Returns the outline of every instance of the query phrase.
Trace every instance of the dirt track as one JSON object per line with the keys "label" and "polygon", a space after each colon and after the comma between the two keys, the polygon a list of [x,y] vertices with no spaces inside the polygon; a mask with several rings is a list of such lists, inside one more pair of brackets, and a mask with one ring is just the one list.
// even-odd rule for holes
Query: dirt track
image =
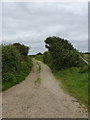
{"label": "dirt track", "polygon": [[[19,84],[11,88],[4,92],[3,93],[3,118],[87,118],[87,113],[86,113],[84,108],[78,103],[76,99],[70,96],[64,92],[60,86],[60,83],[56,80],[51,71],[49,67],[41,62],[37,62],[40,64],[41,68],[40,74],[39,71],[37,69],[37,64],[35,60],[34,63],[32,71],[26,79],[26,80]],[[35,82],[39,78],[42,80],[39,82]]]}

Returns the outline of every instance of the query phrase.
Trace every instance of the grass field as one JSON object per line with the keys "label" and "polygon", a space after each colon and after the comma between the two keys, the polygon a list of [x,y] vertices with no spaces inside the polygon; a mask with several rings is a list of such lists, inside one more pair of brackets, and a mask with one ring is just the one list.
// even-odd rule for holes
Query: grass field
{"label": "grass field", "polygon": [[62,89],[63,87],[65,91],[67,91],[70,95],[75,97],[76,99],[77,97],[77,100],[84,104],[85,104],[86,107],[88,107],[88,73],[79,73],[79,68],[70,68],[72,69],[68,69],[62,70],[58,72],[54,71],[54,74],[62,84]]}

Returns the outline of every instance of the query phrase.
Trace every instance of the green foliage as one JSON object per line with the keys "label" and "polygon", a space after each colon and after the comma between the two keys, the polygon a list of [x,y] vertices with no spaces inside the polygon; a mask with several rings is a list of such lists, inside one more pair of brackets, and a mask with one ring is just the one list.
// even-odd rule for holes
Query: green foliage
{"label": "green foliage", "polygon": [[21,55],[19,50],[13,45],[2,45],[2,67],[3,65],[2,70],[2,78],[3,90],[4,90],[24,80],[26,76],[30,73],[32,65],[32,60],[30,56],[26,56],[26,53],[25,55],[23,54]]}
{"label": "green foliage", "polygon": [[3,77],[2,75],[3,79],[3,84],[6,82],[15,82],[16,78],[15,78],[14,74],[10,73],[3,73]]}
{"label": "green foliage", "polygon": [[14,43],[13,46],[15,46],[18,50],[21,56],[22,55],[26,55],[27,56],[29,49],[30,48],[22,44],[18,43]]}
{"label": "green foliage", "polygon": [[47,64],[51,63],[51,61],[52,61],[50,52],[46,51],[45,53],[44,51],[43,58],[44,63],[48,63]]}
{"label": "green foliage", "polygon": [[36,57],[34,58],[40,61],[43,61],[43,55],[36,55],[32,57]]}
{"label": "green foliage", "polygon": [[18,71],[19,73],[20,67],[20,55],[18,51],[14,46],[10,45],[3,45],[2,48],[2,71],[3,73],[7,73],[8,71],[13,72]]}
{"label": "green foliage", "polygon": [[46,45],[45,45],[47,49],[48,47],[49,53],[48,52],[48,57],[49,58],[43,57],[45,58],[44,60],[45,61],[49,61],[47,60],[45,60],[46,58],[47,59],[51,59],[51,60],[50,64],[52,61],[52,66],[57,70],[68,68],[76,66],[80,65],[79,64],[79,55],[78,51],[74,48],[73,47],[70,42],[69,44],[68,41],[58,37],[49,37],[45,40]]}
{"label": "green foliage", "polygon": [[77,101],[79,101],[84,104],[88,107],[88,73],[84,72],[86,73],[79,73],[80,69],[75,67],[73,68],[65,69],[58,71],[53,71],[54,75],[59,79],[62,84],[62,86],[65,90],[69,92],[69,94],[73,96],[79,100]]}

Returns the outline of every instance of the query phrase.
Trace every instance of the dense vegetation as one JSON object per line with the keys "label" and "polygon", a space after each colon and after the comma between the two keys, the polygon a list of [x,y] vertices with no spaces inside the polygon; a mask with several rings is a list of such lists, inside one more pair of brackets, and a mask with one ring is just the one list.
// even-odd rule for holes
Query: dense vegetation
{"label": "dense vegetation", "polygon": [[24,55],[27,56],[29,49],[30,48],[24,45],[19,44],[21,43],[14,43],[13,46],[15,46],[18,50],[20,54],[20,55]]}
{"label": "dense vegetation", "polygon": [[79,54],[80,54],[68,41],[58,37],[48,37],[45,41],[46,45],[45,45],[48,50],[48,51],[43,54],[43,59],[44,63],[46,63],[52,70],[52,71],[57,78],[61,81],[62,85],[63,88],[67,91],[73,96],[76,97],[76,98],[87,106],[88,106],[88,65],[87,65],[79,58]]}
{"label": "dense vegetation", "polygon": [[[78,66],[79,62],[79,56],[78,51],[74,48],[73,47],[68,41],[58,37],[49,37],[45,40],[46,46],[47,49],[48,47],[48,51],[50,52],[48,53],[50,59],[50,56],[51,55],[52,61],[52,65],[56,70],[60,70],[61,69],[73,67],[76,66],[74,67]],[[49,55],[49,54],[50,53],[51,54],[50,55]],[[45,53],[44,55],[46,55]]]}
{"label": "dense vegetation", "polygon": [[29,55],[28,57],[28,52],[29,48],[27,46],[17,43],[9,45],[2,45],[2,80],[3,90],[4,90],[24,80],[25,78],[29,73],[31,69],[32,65],[32,61],[30,57]]}

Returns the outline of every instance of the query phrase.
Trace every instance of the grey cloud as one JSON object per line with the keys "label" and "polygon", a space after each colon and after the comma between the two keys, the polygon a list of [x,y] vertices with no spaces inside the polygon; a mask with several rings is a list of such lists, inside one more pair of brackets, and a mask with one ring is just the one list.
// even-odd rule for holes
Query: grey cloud
{"label": "grey cloud", "polygon": [[[3,21],[3,42],[11,43],[16,42],[20,42],[25,44],[31,47],[30,54],[38,53],[39,51],[43,52],[46,50],[44,44],[44,40],[49,36],[57,36],[62,37],[69,40],[79,51],[87,51],[87,47],[88,29],[88,7],[87,3],[33,3],[27,2],[22,3],[14,2],[16,3],[9,2],[11,3],[3,3],[3,11],[2,15]],[[80,43],[81,41],[81,45]]]}

